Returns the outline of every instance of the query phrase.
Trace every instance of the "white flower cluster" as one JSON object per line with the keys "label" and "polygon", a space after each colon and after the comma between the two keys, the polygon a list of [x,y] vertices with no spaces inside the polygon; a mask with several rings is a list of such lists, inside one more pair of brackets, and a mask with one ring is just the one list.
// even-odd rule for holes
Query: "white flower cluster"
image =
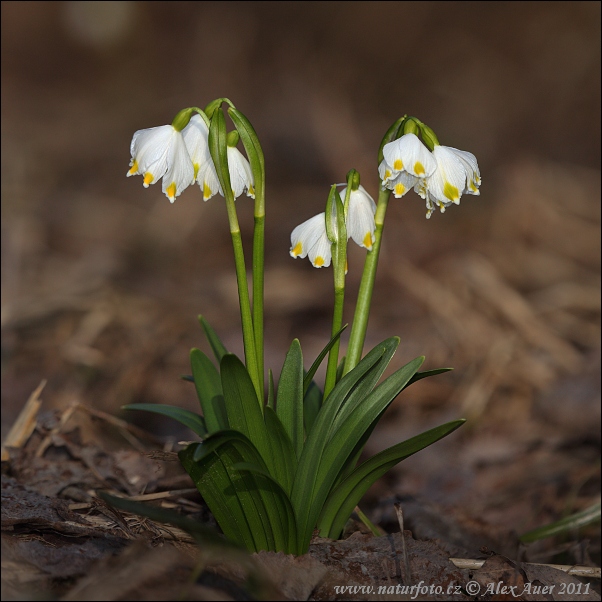
{"label": "white flower cluster", "polygon": [[[322,212],[299,225],[292,231],[290,255],[294,258],[303,258],[308,257],[314,267],[328,267],[331,262],[331,243],[327,235],[326,228],[325,213]],[[349,205],[345,221],[348,238],[352,238],[359,246],[371,250],[375,239],[374,235],[375,227],[374,215],[376,210],[376,205],[374,201],[364,188],[360,185],[357,190],[350,190]],[[347,187],[340,192],[340,197],[344,203],[346,195]]]}
{"label": "white flower cluster", "polygon": [[[130,168],[126,176],[143,175],[143,186],[147,187],[163,177],[162,190],[172,203],[188,186],[198,182],[206,201],[219,192],[223,197],[223,193],[209,149],[208,141],[209,129],[199,114],[192,116],[188,124],[182,131],[177,131],[171,124],[137,131],[133,137],[130,148],[131,155]],[[247,196],[254,198],[254,183],[252,171],[248,161],[237,148],[228,146],[227,155],[232,190],[235,198],[246,192]]]}
{"label": "white flower cluster", "polygon": [[383,187],[391,190],[396,198],[402,198],[412,187],[426,202],[428,219],[438,206],[443,213],[450,204],[459,204],[462,194],[479,195],[481,179],[476,157],[469,152],[435,144],[432,154],[415,134],[409,133],[383,147],[383,160],[379,166],[379,173]]}

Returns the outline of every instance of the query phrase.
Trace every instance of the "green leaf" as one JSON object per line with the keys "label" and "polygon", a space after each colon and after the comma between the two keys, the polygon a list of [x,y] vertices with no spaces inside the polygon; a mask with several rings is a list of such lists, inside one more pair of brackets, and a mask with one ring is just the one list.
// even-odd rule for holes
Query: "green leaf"
{"label": "green leaf", "polygon": [[599,502],[581,511],[547,525],[532,530],[520,536],[521,543],[531,543],[545,538],[576,531],[578,529],[601,520],[601,503]]}
{"label": "green leaf", "polygon": [[265,458],[267,434],[263,418],[263,413],[258,401],[250,375],[244,365],[238,357],[232,354],[226,354],[221,361],[221,375],[225,406],[230,427],[242,433],[257,447],[261,454]]}
{"label": "green leaf", "polygon": [[190,358],[194,381],[198,398],[203,412],[208,432],[211,433],[228,428],[228,421],[224,401],[220,376],[217,370],[211,361],[203,352],[198,349],[192,349],[190,353]]}
{"label": "green leaf", "polygon": [[297,457],[301,455],[304,440],[303,409],[303,359],[299,342],[296,338],[292,343],[284,362],[279,381],[276,402],[276,413],[291,441]]}
{"label": "green leaf", "polygon": [[268,440],[271,448],[270,455],[272,463],[271,472],[276,481],[280,484],[287,495],[290,495],[297,467],[297,457],[291,441],[276,413],[270,407],[266,407],[264,413],[266,429],[269,434]]}
{"label": "green leaf", "polygon": [[273,374],[272,370],[268,368],[268,391],[267,406],[273,409],[275,405],[275,392]]}
{"label": "green leaf", "polygon": [[313,380],[310,385],[305,394],[303,402],[304,406],[303,414],[305,431],[306,435],[310,432],[322,405],[322,393],[320,389]]}
{"label": "green leaf", "polygon": [[[350,455],[337,479],[337,483],[342,481],[354,470],[366,444],[385,410],[381,414],[375,418],[370,426],[361,438],[357,443],[353,451]],[[444,368],[425,371],[416,373],[408,382],[403,389],[404,390],[416,381],[452,370],[452,368]]]}
{"label": "green leaf", "polygon": [[466,420],[456,420],[437,427],[391,447],[377,454],[359,466],[340,483],[329,495],[323,507],[318,526],[323,537],[338,538],[352,512],[371,485],[398,463],[446,436],[461,426]]}
{"label": "green leaf", "polygon": [[328,491],[317,496],[316,492],[323,480],[318,483],[318,469],[322,460],[325,446],[335,417],[340,408],[351,394],[360,387],[364,381],[378,379],[384,370],[399,342],[399,339],[388,339],[370,351],[355,368],[343,377],[324,402],[308,435],[298,464],[297,473],[291,495],[291,499],[297,518],[299,533],[299,553],[305,553],[322,506],[326,498]]}
{"label": "green leaf", "polygon": [[207,339],[217,360],[218,364],[221,363],[222,357],[228,353],[228,352],[216,333],[203,316],[199,314],[198,318],[199,322],[205,333]]}
{"label": "green leaf", "polygon": [[178,407],[161,404],[155,404],[141,403],[139,404],[128,404],[121,407],[125,410],[141,410],[163,415],[173,419],[179,422],[191,430],[201,438],[205,438],[208,433],[204,418],[196,413]]}
{"label": "green leaf", "polygon": [[328,343],[320,353],[304,377],[303,384],[303,393],[305,395],[312,381],[315,374],[321,363],[332,347],[340,337],[343,331],[348,327],[346,323],[330,340]]}
{"label": "green leaf", "polygon": [[[251,551],[266,550],[282,551],[289,553],[296,549],[296,524],[293,510],[287,495],[270,474],[259,452],[247,438],[237,431],[230,430],[217,433],[209,437],[201,445],[193,444],[178,454],[183,465],[192,478],[225,534],[244,545]],[[244,464],[245,470],[237,469]],[[249,472],[248,467],[252,467],[253,471]]]}
{"label": "green leaf", "polygon": [[346,356],[343,356],[340,360],[337,368],[336,377],[336,382],[338,383],[342,377],[343,375],[345,364]]}
{"label": "green leaf", "polygon": [[359,403],[351,404],[355,406],[337,426],[333,426],[333,432],[330,439],[324,449],[317,473],[313,498],[311,502],[312,512],[319,514],[340,472],[343,468],[358,441],[376,418],[395,398],[424,361],[424,357],[419,357],[395,372]]}
{"label": "green leaf", "polygon": [[[224,394],[224,399],[230,428],[243,434],[255,446],[273,478],[277,480],[285,491],[290,491],[290,483],[296,467],[296,457],[291,452],[291,443],[285,441],[288,437],[285,429],[275,415],[265,417],[260,408],[251,379],[244,365],[236,356],[228,354],[222,359],[221,368],[222,383]],[[275,413],[270,409],[271,414]]]}
{"label": "green leaf", "polygon": [[[227,538],[238,543],[251,552],[269,548],[269,543],[274,544],[273,532],[267,533],[262,520],[263,503],[259,495],[252,474],[241,475],[232,468],[237,463],[250,461],[248,457],[233,446],[222,445],[221,453],[208,453],[199,463],[193,459],[197,444],[193,444],[178,453],[182,465],[191,477]],[[213,437],[223,436],[218,432]]]}
{"label": "green leaf", "polygon": [[407,384],[405,388],[418,381],[422,379],[451,371],[454,369],[452,368],[442,368],[436,369],[426,371],[418,372],[413,376]]}

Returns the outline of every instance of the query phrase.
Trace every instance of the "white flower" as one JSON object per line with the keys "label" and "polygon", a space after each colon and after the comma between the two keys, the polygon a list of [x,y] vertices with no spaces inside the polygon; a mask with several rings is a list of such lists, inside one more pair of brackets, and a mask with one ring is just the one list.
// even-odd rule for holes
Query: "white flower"
{"label": "white flower", "polygon": [[468,152],[449,147],[436,145],[432,152],[437,164],[437,168],[435,172],[424,180],[416,183],[415,190],[426,202],[428,219],[437,205],[443,213],[450,204],[459,204],[462,193],[480,195],[479,187],[481,182],[480,174],[476,157]]}
{"label": "white flower", "polygon": [[[374,215],[376,210],[376,205],[373,199],[364,188],[360,185],[356,191],[352,190],[350,194],[348,211],[346,221],[346,226],[348,238],[352,238],[359,246],[371,250],[375,239],[374,231],[375,227]],[[346,187],[340,193],[340,197],[344,203],[347,189]]]}
{"label": "white flower", "polygon": [[422,178],[432,175],[436,168],[436,162],[432,155],[416,135],[409,133],[383,146],[383,160],[379,166],[379,174],[384,186],[393,191],[395,197],[400,198]]}
{"label": "white flower", "polygon": [[200,168],[207,163],[212,161],[209,149],[208,139],[209,131],[208,127],[203,119],[199,114],[195,114],[191,118],[187,126],[183,129],[182,134],[192,162],[194,171],[194,178],[196,182]]}
{"label": "white flower", "polygon": [[331,262],[331,244],[326,232],[325,213],[323,212],[298,225],[291,234],[291,244],[290,255],[294,258],[300,257],[304,258],[309,255],[309,259],[314,267],[328,267]]}
{"label": "white flower", "polygon": [[[331,244],[326,232],[325,212],[323,212],[302,223],[294,229],[291,235],[291,244],[290,255],[295,258],[308,256],[314,267],[328,267],[331,262]],[[375,225],[374,216],[376,209],[375,201],[360,184],[358,189],[350,192],[349,205],[346,220],[347,239],[351,238],[361,247],[371,250],[375,240]],[[346,187],[340,193],[341,200],[345,202]]]}
{"label": "white flower", "polygon": [[227,157],[229,169],[230,181],[234,198],[236,198],[244,192],[251,198],[255,198],[253,174],[249,162],[236,147],[227,146]]}
{"label": "white flower", "polygon": [[[200,116],[194,116],[184,131],[184,137],[194,165],[195,179],[199,184],[203,194],[203,199],[206,201],[219,192],[223,197],[223,191],[220,184],[215,165],[210,155],[208,143],[208,128]],[[230,180],[233,194],[235,199],[246,191],[247,195],[254,198],[254,181],[252,171],[248,161],[237,148],[228,146],[227,152]]]}
{"label": "white flower", "polygon": [[130,147],[131,155],[130,168],[126,176],[143,174],[143,186],[147,187],[163,178],[162,189],[171,202],[187,187],[194,182],[194,168],[182,134],[170,125],[166,125],[137,131],[134,135]]}

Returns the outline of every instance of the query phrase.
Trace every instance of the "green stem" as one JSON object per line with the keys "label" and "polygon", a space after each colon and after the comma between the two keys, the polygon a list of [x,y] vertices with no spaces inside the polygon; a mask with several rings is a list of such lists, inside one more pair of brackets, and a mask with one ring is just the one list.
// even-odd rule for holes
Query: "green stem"
{"label": "green stem", "polygon": [[[263,403],[263,393],[265,385],[264,380],[264,267],[264,250],[265,212],[260,213],[259,210],[263,211],[264,199],[256,199],[255,208],[255,221],[253,245],[253,320],[256,356],[258,377],[260,389],[262,393],[260,397],[260,403]],[[257,193],[258,198],[260,193]],[[263,196],[263,189],[261,195]]]}
{"label": "green stem", "polygon": [[[324,398],[325,400],[336,384],[336,374],[337,370],[340,344],[340,336],[333,345],[330,351],[327,366],[327,372],[324,390]],[[345,290],[344,283],[344,273],[343,276],[343,285],[335,286],[335,291],[334,306],[332,328],[332,338],[341,330],[343,318],[344,294]]]}
{"label": "green stem", "polygon": [[[341,200],[335,185],[332,185],[326,210],[327,230],[331,235],[335,235],[332,246],[332,257],[334,280],[334,304],[331,339],[342,329],[345,288],[345,276],[347,260],[347,235],[345,217],[345,203],[349,203],[350,189],[349,185],[344,204]],[[336,384],[338,362],[340,343],[340,336],[330,349],[324,391],[325,400]],[[333,228],[332,218],[333,214],[337,228]]]}
{"label": "green stem", "polygon": [[255,337],[251,309],[244,255],[241,235],[234,200],[231,192],[225,195],[228,217],[233,245],[238,289],[246,366],[256,391],[260,405],[263,409],[263,391],[260,385],[255,343]]}
{"label": "green stem", "polygon": [[343,374],[350,372],[360,361],[366,334],[371,302],[379,256],[386,211],[391,191],[380,189],[375,217],[375,240],[372,250],[367,253],[354,316]]}

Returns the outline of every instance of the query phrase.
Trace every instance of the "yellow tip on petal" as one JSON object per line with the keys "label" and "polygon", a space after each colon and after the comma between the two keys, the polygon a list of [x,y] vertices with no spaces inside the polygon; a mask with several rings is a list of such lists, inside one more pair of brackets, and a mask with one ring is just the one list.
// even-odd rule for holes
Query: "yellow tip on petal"
{"label": "yellow tip on petal", "polygon": [[454,186],[448,182],[446,182],[444,188],[443,193],[446,198],[450,199],[450,201],[455,202],[459,201],[460,195],[458,188]]}
{"label": "yellow tip on petal", "polygon": [[213,194],[211,190],[206,182],[204,182],[203,187],[203,197],[205,201],[209,199]]}
{"label": "yellow tip on petal", "polygon": [[153,183],[154,179],[154,177],[151,173],[147,172],[148,173],[144,174],[143,186],[146,187]]}
{"label": "yellow tip on petal", "polygon": [[248,191],[249,196],[252,196],[250,197],[255,198],[255,191],[253,185],[249,186]]}
{"label": "yellow tip on petal", "polygon": [[373,249],[372,248],[372,235],[370,231],[368,231],[365,236],[363,240],[363,245],[369,250]]}
{"label": "yellow tip on petal", "polygon": [[403,184],[399,183],[395,185],[394,191],[394,195],[399,198],[400,197],[406,192],[406,188]]}
{"label": "yellow tip on petal", "polygon": [[425,174],[425,169],[423,165],[419,162],[416,162],[414,166],[414,171],[416,175],[420,175]]}
{"label": "yellow tip on petal", "polygon": [[293,249],[291,250],[291,254],[295,257],[299,256],[302,252],[302,242],[298,241],[300,242],[297,242]]}
{"label": "yellow tip on petal", "polygon": [[176,186],[175,182],[172,182],[166,189],[166,194],[170,201],[171,201],[175,200],[176,194]]}
{"label": "yellow tip on petal", "polygon": [[135,160],[132,161],[131,167],[127,174],[127,176],[129,176],[136,175],[138,172],[138,162]]}
{"label": "yellow tip on petal", "polygon": [[403,163],[401,159],[396,159],[394,162],[393,167],[396,171],[400,171],[404,169]]}
{"label": "yellow tip on petal", "polygon": [[391,177],[392,173],[389,169],[385,169],[384,175],[384,179],[385,181],[389,179]]}
{"label": "yellow tip on petal", "polygon": [[192,181],[196,181],[199,169],[200,169],[200,165],[196,163],[193,163],[194,175],[194,180]]}
{"label": "yellow tip on petal", "polygon": [[323,266],[325,262],[323,258],[321,256],[317,256],[314,261],[313,264],[315,267],[321,267]]}

